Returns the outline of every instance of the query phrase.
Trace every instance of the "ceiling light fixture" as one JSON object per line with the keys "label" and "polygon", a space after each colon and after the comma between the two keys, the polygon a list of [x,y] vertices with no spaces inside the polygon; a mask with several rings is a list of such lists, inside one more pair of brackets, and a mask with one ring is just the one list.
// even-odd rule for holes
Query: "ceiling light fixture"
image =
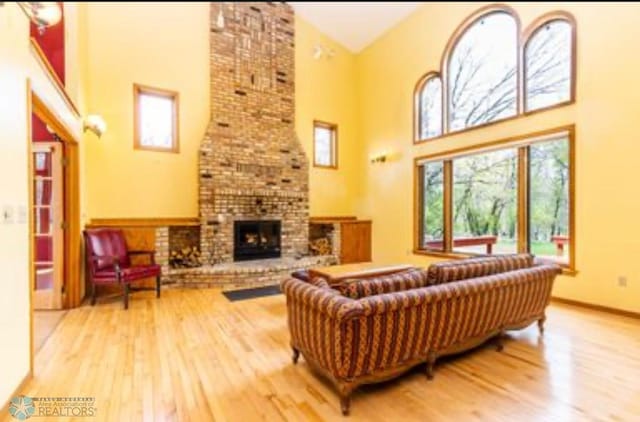
{"label": "ceiling light fixture", "polygon": [[[60,5],[56,2],[17,2],[18,5],[28,18],[33,23],[38,27],[40,34],[43,34],[46,28],[50,27],[58,23],[62,18],[62,11]],[[4,2],[1,2],[0,5],[4,5]]]}
{"label": "ceiling light fixture", "polygon": [[320,44],[316,44],[313,48],[313,57],[315,60],[319,60],[320,58],[325,57],[328,59],[333,58],[336,54],[334,49],[327,47],[324,46]]}

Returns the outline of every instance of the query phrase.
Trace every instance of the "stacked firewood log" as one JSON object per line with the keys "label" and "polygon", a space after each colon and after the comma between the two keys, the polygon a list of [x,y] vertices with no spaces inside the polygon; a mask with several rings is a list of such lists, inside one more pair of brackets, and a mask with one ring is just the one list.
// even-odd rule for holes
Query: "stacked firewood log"
{"label": "stacked firewood log", "polygon": [[201,257],[201,253],[197,247],[187,247],[180,249],[171,251],[169,259],[169,263],[171,267],[176,268],[189,268],[198,267],[202,265]]}
{"label": "stacked firewood log", "polygon": [[310,241],[309,248],[312,255],[331,255],[332,251],[331,244],[330,240],[325,237]]}

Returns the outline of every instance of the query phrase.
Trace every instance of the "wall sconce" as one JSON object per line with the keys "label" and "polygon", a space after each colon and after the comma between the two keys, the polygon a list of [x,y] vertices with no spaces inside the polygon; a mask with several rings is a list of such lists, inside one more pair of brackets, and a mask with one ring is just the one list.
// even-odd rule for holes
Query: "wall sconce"
{"label": "wall sconce", "polygon": [[387,156],[386,154],[382,154],[371,158],[371,163],[375,164],[376,163],[385,163],[387,160]]}
{"label": "wall sconce", "polygon": [[[60,5],[56,2],[17,2],[17,4],[29,19],[33,23],[38,27],[40,34],[43,34],[46,28],[57,24],[62,19],[62,11]],[[5,2],[0,2],[0,6],[4,6]]]}
{"label": "wall sconce", "polygon": [[315,60],[319,60],[323,57],[325,57],[329,59],[334,57],[336,53],[334,49],[327,47],[324,46],[320,44],[316,44],[313,49],[313,57]]}
{"label": "wall sconce", "polygon": [[92,132],[99,138],[105,133],[107,129],[107,125],[102,116],[96,114],[92,114],[87,116],[84,120],[83,127],[84,133],[88,130]]}

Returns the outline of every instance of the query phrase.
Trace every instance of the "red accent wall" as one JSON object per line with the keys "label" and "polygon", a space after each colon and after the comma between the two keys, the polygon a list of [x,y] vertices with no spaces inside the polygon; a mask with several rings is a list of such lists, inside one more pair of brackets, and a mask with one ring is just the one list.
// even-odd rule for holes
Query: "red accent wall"
{"label": "red accent wall", "polygon": [[54,141],[54,136],[47,130],[46,125],[36,114],[32,114],[32,142],[49,142]]}
{"label": "red accent wall", "polygon": [[[61,19],[59,23],[53,26],[46,28],[45,32],[41,35],[36,25],[31,22],[30,32],[30,36],[34,38],[43,51],[61,82],[65,85],[65,54],[64,35],[65,33],[64,10]],[[63,2],[58,2],[63,11]]]}

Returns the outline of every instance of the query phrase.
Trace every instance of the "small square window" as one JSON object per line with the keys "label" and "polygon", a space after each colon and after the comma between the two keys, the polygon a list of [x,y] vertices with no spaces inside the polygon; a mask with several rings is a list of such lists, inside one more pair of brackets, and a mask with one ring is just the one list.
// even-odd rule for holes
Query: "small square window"
{"label": "small square window", "polygon": [[320,167],[337,169],[338,165],[337,160],[337,125],[329,123],[317,121],[314,121],[314,167]]}
{"label": "small square window", "polygon": [[178,131],[178,92],[142,86],[135,84],[134,89],[134,148],[139,149],[156,151],[179,152]]}

